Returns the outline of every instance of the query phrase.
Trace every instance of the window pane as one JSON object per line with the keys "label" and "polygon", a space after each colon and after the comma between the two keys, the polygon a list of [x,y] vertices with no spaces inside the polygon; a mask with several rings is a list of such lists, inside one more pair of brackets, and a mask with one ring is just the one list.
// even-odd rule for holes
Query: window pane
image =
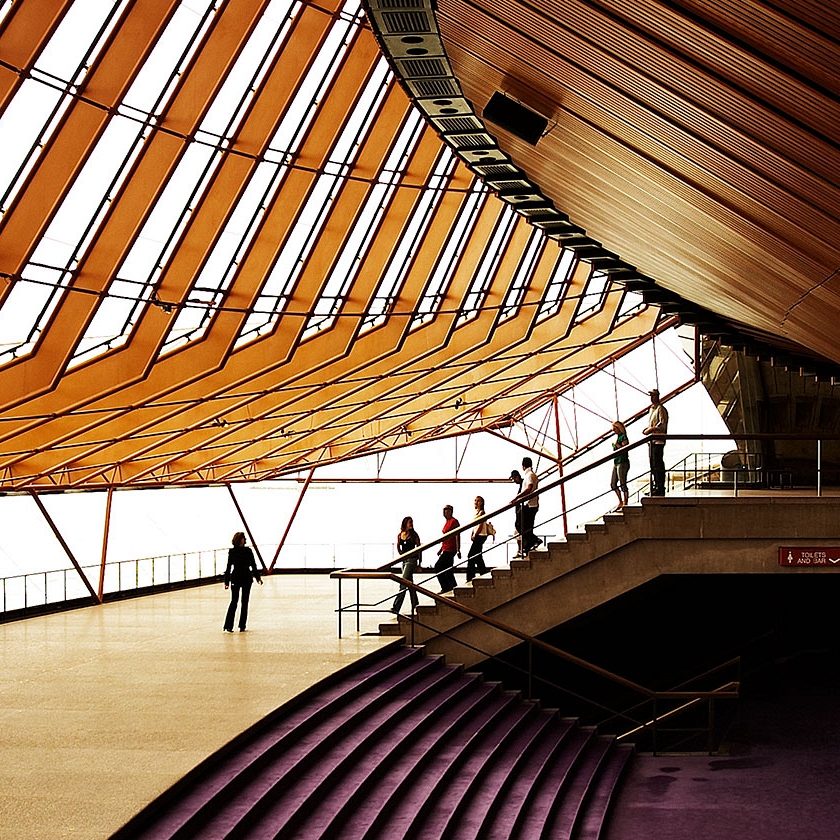
{"label": "window pane", "polygon": [[63,18],[49,42],[36,60],[35,65],[39,70],[61,80],[78,83],[91,65],[105,41],[108,34],[128,1],[107,3],[100,0],[75,0]]}
{"label": "window pane", "polygon": [[174,87],[176,70],[185,65],[197,46],[201,35],[209,26],[213,12],[214,0],[193,0],[189,4],[181,3],[144,64],[124,99],[124,105],[144,113],[157,113]]}
{"label": "window pane", "polygon": [[0,135],[3,139],[0,157],[0,190],[3,196],[2,203],[3,213],[7,209],[25,176],[32,167],[41,151],[41,144],[45,128],[52,118],[62,98],[61,91],[29,78],[23,83],[12,101],[0,117]]}

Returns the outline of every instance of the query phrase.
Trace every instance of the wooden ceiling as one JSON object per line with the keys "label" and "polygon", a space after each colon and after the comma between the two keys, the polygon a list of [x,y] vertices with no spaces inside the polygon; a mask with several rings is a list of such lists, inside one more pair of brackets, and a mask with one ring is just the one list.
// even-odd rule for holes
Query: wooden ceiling
{"label": "wooden ceiling", "polygon": [[[83,7],[71,0],[25,0],[0,11],[0,128],[5,132],[0,253],[0,492],[187,485],[260,480],[424,440],[506,426],[668,325],[668,318],[617,283],[610,282],[495,196],[421,118],[388,69],[356,3],[140,0]],[[660,171],[633,172],[627,144],[612,140],[615,164],[606,165],[607,135],[572,110],[572,97],[553,69],[532,73],[524,61],[518,94],[564,120],[537,147],[523,163],[589,227],[652,271],[672,265],[665,229],[642,233],[605,199],[642,194]],[[441,9],[453,52],[476,101],[497,88],[510,68],[494,68],[480,56],[494,49],[479,27],[502,37],[509,28],[472,6]],[[601,157],[600,177],[584,185],[583,157]],[[664,188],[639,205],[677,205]],[[685,277],[700,291],[706,276],[694,265]],[[537,67],[543,47],[529,45]],[[775,317],[768,303],[762,324]]]}
{"label": "wooden ceiling", "polygon": [[479,115],[497,90],[547,118],[547,133],[533,146],[488,120],[487,127],[512,159],[570,220],[667,292],[658,299],[693,304],[721,316],[744,335],[840,363],[836,331],[840,309],[840,5],[810,0],[539,0],[439,0],[436,15],[447,57],[464,94]]}

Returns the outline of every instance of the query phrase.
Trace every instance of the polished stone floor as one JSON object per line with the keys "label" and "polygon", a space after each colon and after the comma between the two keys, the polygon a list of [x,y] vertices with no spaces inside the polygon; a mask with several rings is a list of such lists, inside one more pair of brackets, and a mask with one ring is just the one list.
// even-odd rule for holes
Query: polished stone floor
{"label": "polished stone floor", "polygon": [[[137,811],[211,753],[278,706],[341,667],[394,640],[364,634],[376,626],[379,615],[362,616],[362,634],[355,633],[355,621],[348,620],[346,637],[338,639],[336,613],[336,582],[323,575],[280,575],[267,578],[264,587],[254,586],[248,632],[227,634],[221,630],[229,595],[220,584],[155,595],[0,625],[0,730],[3,734],[0,767],[0,837],[4,840],[56,840],[60,838],[106,838]],[[392,591],[393,584],[375,582],[366,585]]]}

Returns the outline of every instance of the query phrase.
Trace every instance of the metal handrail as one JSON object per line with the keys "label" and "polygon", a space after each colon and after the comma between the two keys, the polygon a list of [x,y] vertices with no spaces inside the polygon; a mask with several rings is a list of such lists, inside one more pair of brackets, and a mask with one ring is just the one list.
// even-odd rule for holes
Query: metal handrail
{"label": "metal handrail", "polygon": [[[738,699],[739,681],[731,681],[718,689],[707,691],[674,689],[664,691],[651,689],[561,649],[514,627],[407,580],[392,572],[343,570],[331,573],[331,577],[338,580],[338,610],[339,638],[342,638],[342,617],[344,610],[341,595],[341,580],[348,579],[361,580],[390,580],[430,598],[436,603],[445,605],[484,624],[525,642],[529,648],[528,692],[529,698],[533,696],[532,687],[533,675],[531,651],[536,648],[558,657],[616,685],[641,695],[656,708],[660,700],[688,700],[681,709],[701,701],[712,702],[717,699]],[[652,728],[655,742],[658,721],[673,714],[677,709],[661,715],[655,713],[650,720],[639,722],[630,716],[628,712],[638,708],[638,703],[623,712],[610,711],[616,716],[633,721],[635,725],[631,732]],[[410,644],[414,645],[414,624],[425,626],[416,618],[416,608],[412,608]],[[453,640],[492,658],[498,658],[458,639]],[[606,709],[603,705],[591,699],[582,697],[590,704]],[[740,661],[737,657],[721,667]],[[433,628],[429,628],[452,639],[448,632],[441,633]]]}
{"label": "metal handrail", "polygon": [[379,567],[374,571],[387,571],[395,565],[420,554],[439,545],[444,541],[467,531],[488,520],[512,510],[527,501],[562,486],[572,480],[604,464],[613,460],[616,455],[627,452],[647,444],[648,439],[644,438],[613,451],[601,458],[573,472],[564,475],[543,487],[497,509],[474,519],[465,525],[461,525],[448,531],[442,536],[414,548],[400,555],[388,563]]}
{"label": "metal handrail", "polygon": [[653,440],[675,441],[679,440],[706,441],[735,441],[785,440],[812,441],[818,444],[816,474],[818,496],[821,489],[820,479],[821,471],[821,441],[840,441],[840,435],[786,433],[782,434],[755,433],[757,434],[710,434],[698,435],[680,434],[661,436],[647,436],[614,450],[592,462],[574,471],[565,474],[535,491],[472,520],[467,524],[451,530],[437,538],[412,549],[377,568],[376,571],[386,571],[407,559],[434,548],[445,540],[461,534],[488,520],[512,510],[518,505],[558,488],[587,473],[612,461],[618,455],[647,445]]}
{"label": "metal handrail", "polygon": [[[109,562],[106,565],[106,574],[110,574],[109,580],[116,578],[117,586],[105,590],[104,597],[117,594],[210,580],[223,573],[228,549],[207,549],[194,552],[176,552],[166,555]],[[63,604],[75,603],[79,599],[69,596],[71,584],[80,591],[79,598],[97,603],[90,595],[76,567],[23,573],[0,578],[0,617],[7,613],[11,615],[25,614],[32,610],[46,608],[59,608]],[[79,567],[93,578],[99,575],[100,564]],[[61,589],[62,597],[50,601],[49,594],[51,581]],[[10,590],[22,594],[22,604],[16,606]],[[43,596],[37,602],[31,601],[30,596],[33,587]],[[197,565],[197,574],[188,574],[189,565]],[[173,574],[173,569],[182,570],[183,574]],[[212,568],[208,572],[205,568],[208,562]],[[161,568],[165,574],[158,573]]]}
{"label": "metal handrail", "polygon": [[[227,558],[228,547],[218,547],[191,551],[172,552],[160,555],[122,560],[109,560],[106,564],[106,587],[103,593],[106,600],[117,595],[140,591],[147,592],[160,587],[209,581],[223,574]],[[43,608],[60,609],[62,604],[78,606],[80,599],[89,601],[91,606],[99,602],[91,596],[79,571],[74,565],[59,568],[27,572],[0,577],[0,620],[9,615],[22,616]],[[336,562],[338,543],[308,543],[304,544],[289,544],[289,549],[303,549],[303,568],[307,568],[306,549],[328,547],[333,569],[339,566]],[[381,555],[390,547],[391,543],[348,543],[347,546],[362,549],[362,563],[366,551]],[[81,569],[95,585],[101,571],[101,563],[82,565]],[[285,571],[286,567],[276,567],[275,574]],[[49,597],[52,592],[57,593],[57,597]],[[208,563],[212,568],[204,569]]]}
{"label": "metal handrail", "polygon": [[[358,631],[360,622],[359,613],[360,600],[358,589],[360,580],[374,578],[379,574],[398,583],[403,587],[425,594],[437,603],[441,602],[486,624],[493,626],[527,643],[530,648],[536,646],[574,662],[574,657],[522,632],[494,620],[463,605],[439,595],[392,572],[395,565],[438,546],[445,540],[465,532],[490,519],[511,510],[529,499],[557,488],[613,460],[618,454],[631,451],[650,442],[654,437],[646,437],[612,451],[579,469],[564,475],[531,493],[481,516],[399,556],[372,572],[348,569],[331,574],[339,581],[339,606],[338,610],[339,638],[342,632],[342,617],[344,610],[341,600],[341,580],[355,578],[357,582],[356,617]],[[722,440],[730,442],[765,440],[811,440],[817,442],[817,494],[821,495],[821,443],[825,440],[840,440],[840,435],[760,434],[713,434],[709,435],[667,435],[664,440],[698,440],[703,441]],[[580,659],[576,664],[627,688],[641,693],[656,704],[659,699],[708,699],[711,704],[713,697],[730,697],[728,692],[654,692]],[[412,609],[412,643],[416,618],[416,611]],[[529,682],[534,676],[529,673]]]}

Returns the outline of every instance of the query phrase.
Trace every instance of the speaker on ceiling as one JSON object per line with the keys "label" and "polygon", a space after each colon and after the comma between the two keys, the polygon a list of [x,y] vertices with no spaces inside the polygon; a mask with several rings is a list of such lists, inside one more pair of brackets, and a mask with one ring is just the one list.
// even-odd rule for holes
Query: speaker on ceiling
{"label": "speaker on ceiling", "polygon": [[503,93],[496,91],[483,110],[483,117],[532,145],[536,145],[540,138],[545,132],[548,122],[546,118],[508,97]]}

